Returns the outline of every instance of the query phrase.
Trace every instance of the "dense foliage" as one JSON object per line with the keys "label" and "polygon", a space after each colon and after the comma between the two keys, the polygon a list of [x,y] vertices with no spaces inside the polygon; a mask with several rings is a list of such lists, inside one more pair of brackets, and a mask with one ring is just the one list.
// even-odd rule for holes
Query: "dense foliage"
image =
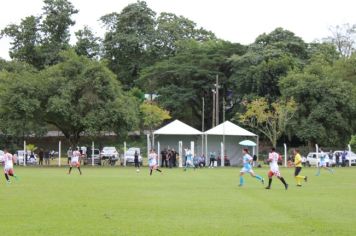
{"label": "dense foliage", "polygon": [[[76,143],[83,132],[96,136],[102,131],[113,131],[121,134],[139,127],[146,127],[151,113],[143,112],[141,108],[148,108],[144,101],[144,93],[156,98],[156,105],[169,112],[173,119],[180,119],[200,129],[204,108],[205,129],[212,127],[213,103],[212,89],[216,89],[216,77],[219,78],[219,98],[220,122],[225,112],[226,119],[251,114],[247,105],[257,101],[265,101],[260,114],[275,114],[278,102],[294,101],[295,113],[272,138],[257,128],[255,132],[263,135],[275,145],[280,137],[295,142],[312,144],[316,142],[323,146],[345,145],[356,130],[356,81],[355,26],[346,25],[333,28],[332,34],[323,42],[306,43],[292,32],[281,28],[262,34],[251,45],[243,45],[218,39],[214,33],[199,27],[191,20],[171,13],[163,12],[158,15],[143,0],[130,4],[120,12],[114,12],[100,17],[106,32],[103,38],[96,36],[87,25],[76,33],[77,43],[70,45],[70,27],[76,24],[72,17],[79,12],[68,0],[45,0],[41,16],[30,16],[23,18],[19,25],[11,24],[1,30],[1,37],[8,37],[12,40],[9,53],[12,61],[0,60],[0,129],[4,135],[19,137],[44,134],[49,124],[61,130],[71,142]],[[165,119],[161,119],[153,125],[158,127]],[[238,118],[234,120],[244,125]],[[249,120],[257,118],[250,115]]]}

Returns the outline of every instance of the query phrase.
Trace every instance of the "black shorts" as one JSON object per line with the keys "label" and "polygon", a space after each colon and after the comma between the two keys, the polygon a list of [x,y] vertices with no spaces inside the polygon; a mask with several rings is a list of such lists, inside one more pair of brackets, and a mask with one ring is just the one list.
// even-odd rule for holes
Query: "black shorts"
{"label": "black shorts", "polygon": [[295,174],[293,175],[298,176],[302,169],[302,167],[296,167],[295,170]]}

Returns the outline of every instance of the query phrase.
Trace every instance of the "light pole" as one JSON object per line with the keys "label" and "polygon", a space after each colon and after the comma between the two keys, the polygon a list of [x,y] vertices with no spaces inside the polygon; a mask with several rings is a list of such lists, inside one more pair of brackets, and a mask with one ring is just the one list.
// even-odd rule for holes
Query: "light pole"
{"label": "light pole", "polygon": [[213,88],[212,90],[213,98],[213,105],[212,120],[212,127],[215,127],[215,106],[216,104],[215,102],[216,98],[215,100],[216,96],[216,92]]}

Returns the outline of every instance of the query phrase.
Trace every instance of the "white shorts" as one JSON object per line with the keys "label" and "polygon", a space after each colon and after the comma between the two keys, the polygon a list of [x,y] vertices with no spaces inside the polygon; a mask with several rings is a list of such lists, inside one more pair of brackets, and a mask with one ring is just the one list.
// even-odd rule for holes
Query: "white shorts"
{"label": "white shorts", "polygon": [[252,168],[248,168],[244,167],[240,170],[240,173],[250,173],[254,174],[254,172]]}
{"label": "white shorts", "polygon": [[320,162],[320,167],[326,167],[326,162]]}

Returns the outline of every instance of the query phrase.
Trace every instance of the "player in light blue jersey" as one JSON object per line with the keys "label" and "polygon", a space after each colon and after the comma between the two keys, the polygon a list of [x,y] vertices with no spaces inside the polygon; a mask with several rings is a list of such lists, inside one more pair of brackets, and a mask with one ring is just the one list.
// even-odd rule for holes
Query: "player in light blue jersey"
{"label": "player in light blue jersey", "polygon": [[184,171],[186,171],[188,167],[193,167],[195,171],[196,166],[195,168],[195,166],[193,162],[193,156],[192,151],[188,148],[186,148],[185,151],[186,159]]}
{"label": "player in light blue jersey", "polygon": [[321,168],[328,170],[331,174],[332,173],[334,172],[332,168],[327,167],[326,162],[326,155],[320,148],[320,155],[319,153],[320,162],[318,166],[318,170],[316,174],[317,177],[318,175],[319,177],[320,173]]}
{"label": "player in light blue jersey", "polygon": [[243,167],[240,172],[240,183],[239,185],[240,187],[244,185],[244,179],[243,177],[244,173],[250,173],[251,176],[254,177],[260,181],[261,181],[262,184],[264,184],[264,179],[260,176],[255,174],[252,168],[252,166],[251,164],[253,159],[249,154],[248,149],[243,149]]}

